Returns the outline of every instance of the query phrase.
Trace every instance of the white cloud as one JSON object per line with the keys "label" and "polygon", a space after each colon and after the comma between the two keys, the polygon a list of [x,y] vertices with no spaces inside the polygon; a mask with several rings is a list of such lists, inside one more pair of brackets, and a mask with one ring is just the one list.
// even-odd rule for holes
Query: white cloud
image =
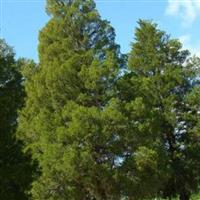
{"label": "white cloud", "polygon": [[195,43],[195,46],[192,42],[191,37],[190,35],[183,35],[179,37],[180,42],[183,44],[183,48],[186,49],[188,49],[192,55],[195,55],[200,57],[200,50],[199,46],[200,48],[199,42],[197,43]]}
{"label": "white cloud", "polygon": [[168,5],[166,9],[166,14],[168,15],[180,17],[184,26],[187,26],[193,23],[199,14],[200,12],[200,0],[168,0]]}
{"label": "white cloud", "polygon": [[179,11],[180,5],[180,3],[178,1],[168,0],[168,6],[166,10],[166,14],[171,15],[177,15]]}
{"label": "white cloud", "polygon": [[179,37],[180,42],[184,45],[190,43],[191,39],[191,36],[189,35],[183,35]]}

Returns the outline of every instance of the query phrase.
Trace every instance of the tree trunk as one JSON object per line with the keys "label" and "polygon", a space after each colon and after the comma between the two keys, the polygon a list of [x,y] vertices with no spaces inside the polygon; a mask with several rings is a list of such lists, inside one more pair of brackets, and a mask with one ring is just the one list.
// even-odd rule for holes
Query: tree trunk
{"label": "tree trunk", "polygon": [[190,195],[186,192],[185,191],[181,193],[180,192],[180,196],[179,199],[182,200],[189,200],[190,199]]}

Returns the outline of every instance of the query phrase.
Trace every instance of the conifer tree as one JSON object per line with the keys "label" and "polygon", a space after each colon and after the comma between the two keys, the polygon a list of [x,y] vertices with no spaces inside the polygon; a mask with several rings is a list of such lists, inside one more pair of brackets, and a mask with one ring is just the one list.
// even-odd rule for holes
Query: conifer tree
{"label": "conifer tree", "polygon": [[200,144],[198,139],[199,131],[199,88],[198,84],[194,84],[197,80],[198,76],[199,62],[197,58],[193,59],[189,59],[189,52],[186,50],[182,50],[182,44],[177,40],[171,39],[166,33],[158,29],[156,24],[149,21],[141,20],[135,34],[135,40],[132,45],[132,50],[129,56],[129,73],[123,77],[123,91],[120,97],[127,100],[127,114],[130,122],[130,126],[136,133],[134,138],[137,139],[137,145],[133,150],[132,155],[138,169],[142,174],[144,182],[155,178],[154,182],[159,184],[147,188],[152,194],[166,197],[179,196],[180,200],[189,200],[191,195],[198,187],[200,175],[199,171],[200,161]]}
{"label": "conifer tree", "polygon": [[31,151],[34,159],[38,161],[41,174],[39,178],[33,183],[32,194],[34,199],[79,200],[121,199],[121,194],[119,184],[117,180],[118,170],[118,159],[122,151],[120,143],[120,134],[122,134],[124,129],[123,123],[124,117],[121,112],[120,104],[114,92],[114,86],[118,77],[123,59],[121,58],[118,47],[115,42],[115,34],[113,29],[107,21],[101,19],[95,7],[95,3],[91,0],[47,0],[47,11],[51,19],[41,31],[39,37],[39,64],[38,68],[34,70],[26,81],[25,85],[27,95],[26,104],[20,114],[20,123],[18,131],[19,138],[23,140],[27,150]]}
{"label": "conifer tree", "polygon": [[22,152],[22,146],[20,141],[16,140],[15,133],[17,125],[17,111],[22,107],[23,103],[24,95],[24,91],[22,83],[22,77],[19,71],[22,63],[15,60],[14,55],[12,48],[7,45],[4,40],[0,39],[0,199],[9,200],[13,199],[18,200],[23,200],[28,199],[28,194],[27,192],[30,188],[30,184],[32,180],[32,167],[30,158]]}

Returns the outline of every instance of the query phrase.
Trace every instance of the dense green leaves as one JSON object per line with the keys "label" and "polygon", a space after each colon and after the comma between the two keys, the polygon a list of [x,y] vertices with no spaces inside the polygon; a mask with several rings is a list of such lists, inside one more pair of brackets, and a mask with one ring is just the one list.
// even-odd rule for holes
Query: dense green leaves
{"label": "dense green leaves", "polygon": [[[200,86],[193,84],[198,77],[199,62],[197,58],[188,59],[189,51],[183,51],[180,41],[170,39],[164,32],[159,30],[156,25],[148,21],[139,21],[139,26],[136,30],[136,36],[135,41],[132,46],[132,51],[129,58],[129,67],[130,71],[128,87],[132,87],[132,99],[128,105],[131,118],[135,117],[137,121],[136,129],[138,129],[139,133],[145,136],[139,141],[138,145],[143,145],[150,150],[145,154],[147,158],[142,160],[158,160],[158,169],[152,162],[151,167],[155,169],[159,179],[162,183],[158,184],[157,192],[167,197],[179,194],[181,200],[189,199],[190,194],[197,189],[199,182],[199,163],[200,159],[198,152],[200,147],[199,142],[193,140],[194,134],[198,132],[196,128],[199,122],[197,103],[193,102],[199,99],[198,91]],[[152,158],[153,152],[158,154],[158,159]],[[149,169],[148,175],[152,169]],[[191,101],[194,103],[192,107]],[[140,163],[143,167],[143,162]],[[142,159],[142,155],[139,158]]]}
{"label": "dense green leaves", "polygon": [[41,171],[41,176],[38,180],[34,182],[32,191],[33,199],[120,199],[120,190],[118,190],[116,177],[117,171],[115,162],[121,153],[118,139],[123,129],[123,117],[120,110],[120,104],[115,96],[114,87],[120,71],[121,59],[118,48],[114,41],[115,35],[113,29],[107,21],[101,20],[98,13],[95,9],[94,1],[47,1],[47,8],[52,17],[40,34],[39,41],[40,63],[38,68],[25,85],[27,94],[26,105],[21,113],[19,131],[18,135],[26,144],[26,148],[31,150],[34,158],[38,160]]}
{"label": "dense green leaves", "polygon": [[12,49],[6,44],[4,40],[0,40],[0,198],[2,199],[9,200],[13,199],[20,200],[28,199],[28,193],[32,179],[32,167],[30,158],[22,152],[22,146],[20,142],[16,140],[15,136],[15,132],[17,124],[17,111],[23,106],[24,90],[22,84],[22,78],[19,71],[22,66],[22,61],[16,62],[14,58],[14,54]]}
{"label": "dense green leaves", "polygon": [[[33,158],[38,164],[38,176],[33,183],[31,189],[32,199],[39,200],[108,200],[128,200],[147,199],[159,197],[170,198],[178,195],[181,200],[188,200],[193,192],[198,190],[200,178],[200,146],[199,142],[200,120],[199,115],[200,109],[199,96],[200,92],[198,83],[199,75],[199,58],[190,58],[188,50],[182,50],[182,44],[177,40],[171,39],[165,32],[158,29],[156,24],[140,19],[126,68],[124,67],[125,57],[120,54],[119,47],[115,42],[115,34],[113,29],[107,21],[101,19],[92,0],[47,0],[47,12],[51,18],[39,34],[39,65],[22,60],[18,64],[26,63],[22,70],[26,95],[24,108],[20,111],[19,124],[17,134],[18,138],[23,141],[25,152],[31,152]],[[17,120],[17,110],[23,103],[17,99],[15,106],[8,97],[10,108],[15,114],[8,113]],[[10,72],[1,73],[5,84],[9,83]],[[17,81],[14,86],[22,87],[20,75],[15,71],[15,76],[19,75],[19,86]],[[14,63],[13,56],[7,58],[7,63]],[[9,76],[4,80],[4,74]],[[2,122],[2,128],[7,123]],[[13,118],[9,118],[11,123]]]}

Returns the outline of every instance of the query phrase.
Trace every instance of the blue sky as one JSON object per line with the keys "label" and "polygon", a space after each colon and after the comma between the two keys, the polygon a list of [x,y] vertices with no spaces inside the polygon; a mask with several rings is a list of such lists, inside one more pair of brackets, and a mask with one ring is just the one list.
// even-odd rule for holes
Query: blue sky
{"label": "blue sky", "polygon": [[[173,37],[178,38],[183,42],[185,48],[188,48],[193,53],[200,55],[200,0],[96,0],[97,7],[103,19],[109,20],[116,31],[116,40],[118,44],[120,44],[122,52],[127,53],[130,49],[130,44],[134,38],[134,30],[137,25],[137,19],[150,19],[155,21],[159,25],[160,29],[163,29]],[[45,12],[45,0],[0,0],[1,4],[0,13],[0,18],[1,36],[6,40],[8,44],[14,47],[17,57],[24,57],[31,58],[38,62],[37,50],[38,40],[38,33],[48,20],[48,17]]]}

